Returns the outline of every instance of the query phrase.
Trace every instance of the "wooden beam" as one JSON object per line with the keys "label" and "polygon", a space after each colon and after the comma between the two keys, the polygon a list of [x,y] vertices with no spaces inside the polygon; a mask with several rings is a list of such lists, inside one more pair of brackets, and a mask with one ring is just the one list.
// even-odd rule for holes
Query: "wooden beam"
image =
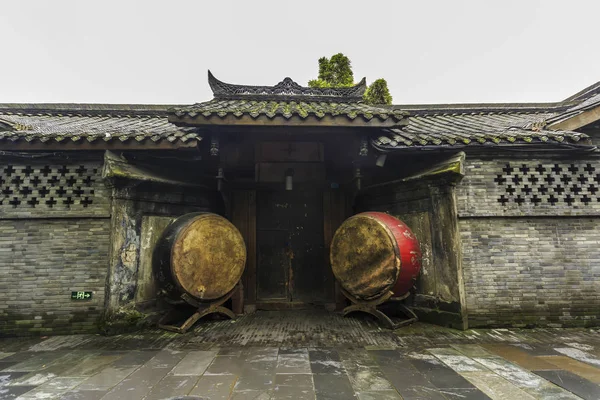
{"label": "wooden beam", "polygon": [[572,131],[578,129],[582,127],[600,120],[600,106],[585,111],[579,114],[561,121],[549,125],[548,128],[556,131],[561,130]]}
{"label": "wooden beam", "polygon": [[151,170],[138,165],[132,164],[122,156],[114,153],[111,151],[106,151],[104,157],[104,163],[102,171],[102,178],[107,179],[116,180],[121,179],[134,180],[144,182],[149,182],[188,187],[207,187],[194,181],[176,180],[164,175],[165,170],[159,171]]}

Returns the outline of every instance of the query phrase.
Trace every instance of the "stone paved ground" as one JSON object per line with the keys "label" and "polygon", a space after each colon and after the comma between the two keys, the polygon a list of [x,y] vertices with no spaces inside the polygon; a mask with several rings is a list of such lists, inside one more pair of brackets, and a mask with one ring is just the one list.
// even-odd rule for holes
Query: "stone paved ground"
{"label": "stone paved ground", "polygon": [[392,332],[382,329],[369,319],[342,318],[336,315],[317,311],[289,311],[285,312],[261,312],[232,321],[203,321],[194,331],[184,335],[155,331],[111,337],[92,335],[60,336],[46,338],[0,339],[0,399],[169,399],[182,397],[192,399],[447,399],[600,399],[600,329],[471,330],[463,332],[422,324],[417,324]]}

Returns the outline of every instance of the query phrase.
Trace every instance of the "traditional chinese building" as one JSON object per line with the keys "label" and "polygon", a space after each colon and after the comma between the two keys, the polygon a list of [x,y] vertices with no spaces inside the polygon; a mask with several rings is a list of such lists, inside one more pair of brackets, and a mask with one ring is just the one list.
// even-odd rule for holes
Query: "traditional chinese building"
{"label": "traditional chinese building", "polygon": [[596,145],[600,136],[600,83],[560,102],[532,104],[484,104],[371,106],[361,103],[365,80],[350,88],[305,88],[287,78],[273,87],[243,86],[223,83],[208,73],[215,99],[189,106],[60,104],[0,104],[0,335],[95,332],[100,322],[154,309],[162,293],[153,276],[153,248],[164,229],[174,218],[193,211],[210,211],[225,216],[240,230],[246,244],[247,261],[243,279],[243,311],[317,307],[339,309],[343,302],[329,265],[329,248],[335,230],[347,218],[361,211],[384,211],[404,220],[418,237],[424,257],[414,294],[406,302],[424,321],[461,328],[488,326],[565,326],[598,325],[600,316],[600,166]]}

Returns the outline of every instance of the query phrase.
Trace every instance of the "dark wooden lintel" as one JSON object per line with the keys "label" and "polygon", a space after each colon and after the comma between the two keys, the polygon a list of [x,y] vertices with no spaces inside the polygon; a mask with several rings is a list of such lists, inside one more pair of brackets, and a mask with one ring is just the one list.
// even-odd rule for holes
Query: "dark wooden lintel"
{"label": "dark wooden lintel", "polygon": [[243,115],[239,117],[232,115],[227,115],[223,117],[216,115],[205,117],[201,115],[193,118],[189,116],[185,115],[181,117],[169,116],[169,121],[176,124],[180,123],[191,126],[290,126],[313,127],[343,127],[366,128],[389,128],[403,126],[407,124],[406,120],[395,121],[392,117],[385,120],[381,120],[375,117],[369,120],[359,117],[352,119],[342,115],[338,116],[325,116],[321,118],[310,115],[305,118],[294,116],[288,119],[282,116],[276,116],[272,118],[262,115],[255,118],[248,115]]}

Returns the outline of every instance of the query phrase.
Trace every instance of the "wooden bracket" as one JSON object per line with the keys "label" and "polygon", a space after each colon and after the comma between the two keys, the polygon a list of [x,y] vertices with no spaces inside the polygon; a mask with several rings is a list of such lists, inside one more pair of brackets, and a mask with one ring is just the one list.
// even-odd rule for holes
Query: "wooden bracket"
{"label": "wooden bracket", "polygon": [[[415,313],[403,304],[400,302],[410,295],[410,292],[401,297],[393,298],[394,293],[390,291],[383,295],[371,301],[366,301],[357,299],[341,287],[342,293],[352,304],[342,310],[343,317],[352,312],[362,312],[367,313],[375,317],[388,329],[396,329],[413,323],[419,320]],[[387,302],[394,302],[397,309],[403,313],[409,319],[404,319],[394,322],[390,316],[377,308],[377,307]]]}
{"label": "wooden bracket", "polygon": [[236,291],[241,290],[241,286],[239,282],[232,291],[224,296],[209,303],[203,303],[185,293],[181,295],[181,300],[191,306],[196,308],[196,311],[190,316],[180,325],[174,325],[174,323],[181,320],[182,312],[180,309],[174,307],[161,318],[158,323],[159,328],[178,333],[185,333],[201,318],[210,314],[220,314],[234,320],[236,317],[232,310],[222,305],[230,299]]}

